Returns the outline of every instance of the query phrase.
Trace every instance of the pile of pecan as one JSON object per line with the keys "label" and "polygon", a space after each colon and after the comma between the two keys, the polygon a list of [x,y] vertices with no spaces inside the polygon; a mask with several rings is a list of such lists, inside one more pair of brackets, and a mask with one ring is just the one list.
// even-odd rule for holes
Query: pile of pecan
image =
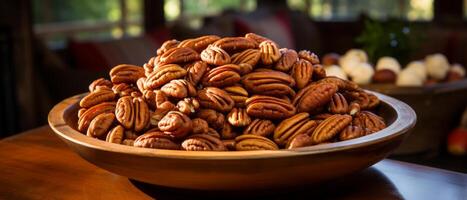
{"label": "pile of pecan", "polygon": [[250,32],[243,37],[221,37],[210,35],[181,41],[173,40],[166,41],[157,51],[157,55],[149,60],[143,67],[125,64],[114,67],[110,72],[110,80],[101,78],[92,82],[89,87],[90,93],[80,100],[78,130],[92,137],[104,140],[108,142],[148,148],[165,149],[178,149],[192,151],[259,150],[274,150],[282,148],[288,149],[351,139],[373,133],[387,127],[381,117],[369,111],[378,106],[379,100],[375,95],[366,92],[351,82],[334,77],[327,77],[317,55],[309,51],[303,50],[297,53],[294,49],[279,48],[274,41]]}

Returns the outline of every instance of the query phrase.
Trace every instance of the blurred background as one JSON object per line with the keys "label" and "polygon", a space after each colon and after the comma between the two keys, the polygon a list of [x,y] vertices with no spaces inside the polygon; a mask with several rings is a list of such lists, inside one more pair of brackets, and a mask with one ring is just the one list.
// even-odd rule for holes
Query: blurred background
{"label": "blurred background", "polygon": [[[207,34],[215,34],[221,36],[241,36],[249,32],[260,34],[278,42],[281,47],[311,50],[322,57],[328,53],[345,54],[349,49],[358,48],[368,52],[368,62],[374,65],[381,56],[392,56],[403,66],[414,60],[423,59],[429,54],[442,53],[450,63],[458,63],[462,66],[467,66],[467,0],[243,0],[31,0],[16,0],[1,3],[0,8],[0,62],[2,79],[0,105],[0,139],[47,123],[47,115],[52,106],[67,97],[86,91],[89,83],[96,78],[106,76],[110,68],[121,63],[142,65],[156,53],[156,49],[167,39],[175,38],[181,40]],[[448,134],[459,126],[463,111],[467,105],[466,81],[435,88],[424,86],[405,88],[384,86],[368,87],[403,100],[416,109],[418,115],[426,118],[417,122],[417,137],[413,137],[394,158],[451,169],[463,171],[467,165],[465,157],[451,157],[446,150]],[[449,120],[445,123],[435,119],[437,115]],[[425,133],[429,129],[435,129],[437,133]],[[450,111],[441,111],[448,106]]]}

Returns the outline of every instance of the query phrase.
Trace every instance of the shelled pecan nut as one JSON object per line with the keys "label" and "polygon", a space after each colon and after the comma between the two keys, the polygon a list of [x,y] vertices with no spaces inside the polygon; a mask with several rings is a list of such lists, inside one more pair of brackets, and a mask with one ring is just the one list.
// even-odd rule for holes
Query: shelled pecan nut
{"label": "shelled pecan nut", "polygon": [[299,113],[297,114],[284,120],[280,123],[279,123],[274,131],[274,136],[273,134],[274,141],[278,144],[282,146],[285,146],[289,140],[293,139],[296,135],[300,134],[304,134],[311,135],[311,134],[316,127],[318,123],[314,120],[310,120],[309,115],[308,113]]}
{"label": "shelled pecan nut", "polygon": [[234,139],[237,135],[237,134],[233,129],[232,125],[227,122],[228,121],[224,122],[224,125],[221,131],[220,132],[221,138],[224,139]]}
{"label": "shelled pecan nut", "polygon": [[117,125],[117,126],[111,129],[107,134],[106,138],[106,142],[114,143],[117,144],[121,144],[123,140],[124,132],[124,127],[120,125]]}
{"label": "shelled pecan nut", "polygon": [[329,140],[338,134],[352,122],[352,117],[349,115],[344,115],[336,114],[326,119],[318,125],[311,135],[312,141],[315,144],[321,143]]}
{"label": "shelled pecan nut", "polygon": [[226,151],[227,149],[224,145],[222,141],[218,138],[205,134],[195,134],[197,135],[192,135],[188,137],[185,141],[182,142],[182,148],[188,151]]}
{"label": "shelled pecan nut", "polygon": [[367,130],[367,134],[370,134],[386,128],[386,125],[383,119],[375,114],[371,112],[367,111],[362,111],[354,115],[353,124],[354,126],[358,126],[366,130]]}
{"label": "shelled pecan nut", "polygon": [[334,114],[344,114],[348,113],[349,109],[349,106],[346,99],[345,98],[342,94],[337,92],[338,93],[333,94],[331,101],[329,105],[329,112],[333,113]]}
{"label": "shelled pecan nut", "polygon": [[201,109],[196,113],[198,118],[200,118],[206,120],[211,127],[217,130],[222,130],[225,121],[225,117],[223,114],[216,111],[212,109]]}
{"label": "shelled pecan nut", "polygon": [[208,124],[204,119],[198,118],[196,118],[192,120],[192,125],[193,127],[192,134],[204,134],[208,132],[209,125]]}
{"label": "shelled pecan nut", "polygon": [[118,95],[120,97],[127,96],[131,96],[131,92],[132,93],[138,90],[137,88],[129,84],[125,83],[121,83],[117,84],[114,84],[112,87],[112,91]]}
{"label": "shelled pecan nut", "polygon": [[268,96],[255,95],[251,97],[246,100],[246,108],[248,116],[264,119],[282,119],[287,118],[295,114],[296,110],[294,106],[289,102],[285,100],[274,97]]}
{"label": "shelled pecan nut", "polygon": [[153,90],[151,89],[156,89],[169,82],[172,80],[182,78],[187,74],[187,71],[176,64],[167,64],[169,65],[164,65],[157,68],[147,77],[145,84],[146,89]]}
{"label": "shelled pecan nut", "polygon": [[264,41],[259,44],[260,52],[260,56],[261,60],[264,65],[270,65],[278,61],[281,57],[281,53],[279,50],[278,46],[274,42],[270,41]]}
{"label": "shelled pecan nut", "polygon": [[138,147],[148,148],[163,149],[176,150],[180,149],[180,147],[177,143],[173,142],[171,136],[167,135],[160,131],[151,131],[146,133],[145,133],[140,136],[134,140],[134,142],[133,146]]}
{"label": "shelled pecan nut", "polygon": [[161,90],[166,96],[178,99],[181,99],[187,97],[191,97],[196,96],[196,88],[190,83],[186,80],[182,79],[175,79],[173,80],[161,87]]}
{"label": "shelled pecan nut", "polygon": [[159,121],[158,126],[161,131],[164,131],[164,133],[173,137],[173,138],[180,139],[184,137],[191,132],[193,128],[192,126],[192,122],[190,118],[184,114],[178,111],[170,111]]}
{"label": "shelled pecan nut", "polygon": [[233,126],[238,127],[243,127],[248,125],[251,123],[251,119],[248,115],[245,109],[241,108],[233,108],[229,113],[227,116],[227,119],[229,123]]}
{"label": "shelled pecan nut", "polygon": [[94,106],[90,108],[85,111],[84,112],[78,120],[78,130],[83,132],[87,130],[92,120],[98,115],[104,113],[112,113],[115,111],[116,103],[114,102],[105,102]]}
{"label": "shelled pecan nut", "polygon": [[157,66],[155,65],[159,65],[159,62],[160,56],[155,56],[157,57],[151,57],[149,61],[147,63],[143,64],[143,66],[145,73],[146,77],[151,73],[152,73],[154,69]]}
{"label": "shelled pecan nut", "polygon": [[236,65],[244,64],[248,64],[251,66],[256,66],[256,65],[260,59],[260,57],[261,55],[259,50],[257,49],[247,49],[243,51],[232,55],[231,59],[233,64],[238,64]]}
{"label": "shelled pecan nut", "polygon": [[102,113],[98,115],[91,121],[91,122],[87,131],[87,136],[93,137],[96,138],[100,138],[104,136],[104,134],[108,133],[108,131],[115,119],[115,115],[112,113]]}
{"label": "shelled pecan nut", "polygon": [[89,108],[95,105],[105,102],[109,102],[114,100],[116,96],[114,92],[109,88],[101,88],[103,89],[99,89],[95,90],[84,97],[80,100],[79,105],[83,108]]}
{"label": "shelled pecan nut", "polygon": [[291,49],[281,48],[283,49],[279,49],[279,50],[281,54],[281,58],[279,59],[275,65],[274,69],[284,72],[289,72],[292,67],[298,60],[298,55],[296,51],[292,49]]}
{"label": "shelled pecan nut", "polygon": [[140,97],[135,97],[137,98],[133,98],[134,116],[134,130],[137,132],[141,131],[147,127],[149,123],[150,117],[150,111],[148,106],[146,102]]}
{"label": "shelled pecan nut", "polygon": [[164,93],[160,90],[146,90],[145,92],[144,90],[143,96],[147,103],[150,108],[155,109],[159,108],[161,104],[167,101],[168,101],[168,99]]}
{"label": "shelled pecan nut", "polygon": [[248,100],[248,93],[243,87],[236,85],[235,86],[231,86],[223,88],[223,90],[227,92],[231,97],[235,103],[235,107],[237,107],[241,108],[245,107],[245,102],[247,98]]}
{"label": "shelled pecan nut", "polygon": [[104,78],[100,78],[95,80],[89,85],[89,88],[88,86],[90,92],[93,92],[98,87],[105,87],[112,88],[112,82]]}
{"label": "shelled pecan nut", "polygon": [[220,112],[224,112],[224,113],[228,112],[233,108],[234,104],[234,102],[228,93],[221,89],[213,87],[207,87],[202,90],[198,91],[198,99],[201,106],[205,108],[208,108],[216,110]]}
{"label": "shelled pecan nut", "polygon": [[191,64],[187,67],[187,71],[186,80],[192,84],[194,86],[196,86],[208,70],[208,66],[206,62],[202,61],[197,61]]}
{"label": "shelled pecan nut", "polygon": [[269,120],[259,119],[255,119],[244,129],[243,134],[250,134],[259,135],[264,137],[268,137],[274,132],[275,128],[275,126],[273,122]]}
{"label": "shelled pecan nut", "polygon": [[133,130],[125,130],[124,133],[124,139],[132,139],[132,140],[136,139],[139,135]]}
{"label": "shelled pecan nut", "polygon": [[206,134],[219,139],[221,138],[221,136],[216,130],[212,128],[208,128],[208,131],[204,134]]}
{"label": "shelled pecan nut", "polygon": [[314,65],[313,66],[313,74],[312,79],[316,81],[327,77],[326,72],[323,66],[318,64]]}
{"label": "shelled pecan nut", "polygon": [[112,83],[116,84],[121,83],[130,83],[128,84],[136,83],[137,80],[145,75],[144,70],[142,67],[133,65],[125,64],[120,64],[111,69],[110,73],[109,73]]}
{"label": "shelled pecan nut", "polygon": [[115,109],[115,113],[117,120],[124,128],[128,129],[132,129],[134,124],[135,118],[135,108],[133,102],[133,98],[129,96],[124,96],[126,97],[121,97],[117,102],[116,108]]}
{"label": "shelled pecan nut", "polygon": [[244,37],[255,41],[255,42],[259,44],[264,41],[273,41],[271,40],[270,39],[260,35],[253,33],[246,33]]}
{"label": "shelled pecan nut", "polygon": [[251,49],[256,48],[258,44],[253,40],[247,38],[241,37],[225,37],[213,43],[213,46],[216,46],[230,53],[230,52],[234,52],[239,51],[246,49]]}
{"label": "shelled pecan nut", "polygon": [[237,151],[262,150],[278,150],[279,148],[274,142],[265,137],[257,135],[249,134],[245,134],[247,135],[242,135],[235,138],[236,145],[235,146]]}
{"label": "shelled pecan nut", "polygon": [[154,112],[150,113],[150,122],[149,122],[151,126],[155,126],[157,127],[160,120],[169,112],[173,110],[175,110],[175,105],[169,101],[165,101],[167,102],[162,103],[160,107],[157,108]]}
{"label": "shelled pecan nut", "polygon": [[313,145],[313,143],[311,137],[307,134],[298,134],[287,143],[286,148],[288,149],[292,149],[296,148],[309,146]]}
{"label": "shelled pecan nut", "polygon": [[170,49],[165,52],[160,56],[159,61],[160,65],[173,64],[178,64],[191,62],[200,59],[200,55],[194,50],[190,48],[186,47],[176,47]]}
{"label": "shelled pecan nut", "polygon": [[338,89],[336,85],[330,84],[319,83],[317,84],[312,84],[300,90],[293,100],[293,104],[297,109],[298,112],[315,112],[319,108],[327,104],[331,99],[333,94],[337,92]]}
{"label": "shelled pecan nut", "polygon": [[291,77],[295,80],[297,89],[301,89],[304,88],[311,80],[313,72],[313,68],[312,64],[308,61],[303,59],[298,60],[300,61],[295,62],[295,63],[292,68],[291,75]]}
{"label": "shelled pecan nut", "polygon": [[199,110],[200,106],[199,101],[195,98],[184,98],[184,99],[179,101],[176,106],[179,111],[187,115],[190,115],[194,113]]}
{"label": "shelled pecan nut", "polygon": [[313,65],[317,64],[321,64],[320,63],[318,56],[314,53],[310,51],[306,50],[302,50],[298,52],[299,59],[300,58],[307,60],[313,64]]}
{"label": "shelled pecan nut", "polygon": [[220,39],[220,37],[215,35],[205,35],[207,36],[202,36],[197,38],[189,39],[187,39],[181,42],[178,46],[179,47],[187,47],[192,49],[198,52],[199,53],[211,44],[215,42]]}
{"label": "shelled pecan nut", "polygon": [[209,46],[208,48],[204,49],[201,53],[201,60],[204,61],[209,64],[218,66],[228,64],[231,62],[231,59],[229,54],[221,48],[216,46]]}
{"label": "shelled pecan nut", "polygon": [[121,144],[129,146],[133,146],[134,144],[134,140],[132,139],[124,139]]}
{"label": "shelled pecan nut", "polygon": [[246,75],[242,77],[242,82],[246,90],[253,94],[257,94],[273,96],[280,96],[287,95],[294,96],[295,94],[294,90],[291,88],[296,84],[293,78],[287,74],[281,72],[275,71],[261,71],[259,72],[253,72]]}
{"label": "shelled pecan nut", "polygon": [[353,126],[352,125],[348,126],[343,130],[340,132],[339,137],[339,138],[341,141],[348,140],[360,137],[366,135],[366,131],[361,127],[357,126]]}
{"label": "shelled pecan nut", "polygon": [[234,85],[235,84],[240,81],[241,78],[239,73],[240,69],[241,68],[237,65],[233,64],[226,64],[228,65],[223,65],[212,69],[205,73],[205,74],[202,80],[202,85],[206,87],[218,87],[220,88]]}
{"label": "shelled pecan nut", "polygon": [[161,55],[163,54],[170,49],[177,47],[180,43],[181,42],[175,39],[171,39],[173,40],[168,40],[164,42],[161,46],[161,47],[156,50],[157,55]]}

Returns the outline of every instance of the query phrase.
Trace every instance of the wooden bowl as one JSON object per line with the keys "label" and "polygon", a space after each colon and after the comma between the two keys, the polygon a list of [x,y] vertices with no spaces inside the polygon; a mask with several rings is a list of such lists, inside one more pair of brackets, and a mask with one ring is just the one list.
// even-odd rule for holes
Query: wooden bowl
{"label": "wooden bowl", "polygon": [[162,186],[190,189],[215,190],[248,190],[282,188],[315,183],[349,174],[366,168],[383,159],[402,142],[409,130],[416,124],[416,114],[408,105],[393,98],[380,94],[374,93],[383,101],[378,111],[388,124],[387,128],[373,134],[351,140],[307,147],[291,150],[227,152],[194,152],[170,150],[164,150],[140,148],[110,143],[86,136],[76,130],[78,103],[84,94],[75,96],[64,100],[58,104],[50,111],[48,119],[51,127],[59,137],[63,139],[72,149],[85,159],[99,167],[123,176],[145,182]]}

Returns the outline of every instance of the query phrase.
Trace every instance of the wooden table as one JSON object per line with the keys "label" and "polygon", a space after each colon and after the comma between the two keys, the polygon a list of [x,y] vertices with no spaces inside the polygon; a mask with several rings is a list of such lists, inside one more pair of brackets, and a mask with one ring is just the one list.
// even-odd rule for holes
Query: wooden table
{"label": "wooden table", "polygon": [[52,131],[48,126],[43,126],[0,141],[0,199],[153,199],[227,199],[246,199],[250,198],[259,199],[267,198],[272,199],[330,199],[447,199],[460,199],[467,200],[467,175],[459,173],[386,159],[359,173],[330,182],[298,188],[285,188],[281,191],[239,192],[213,192],[186,190],[158,187],[131,180],[111,173],[101,169],[89,163],[70,150]]}

